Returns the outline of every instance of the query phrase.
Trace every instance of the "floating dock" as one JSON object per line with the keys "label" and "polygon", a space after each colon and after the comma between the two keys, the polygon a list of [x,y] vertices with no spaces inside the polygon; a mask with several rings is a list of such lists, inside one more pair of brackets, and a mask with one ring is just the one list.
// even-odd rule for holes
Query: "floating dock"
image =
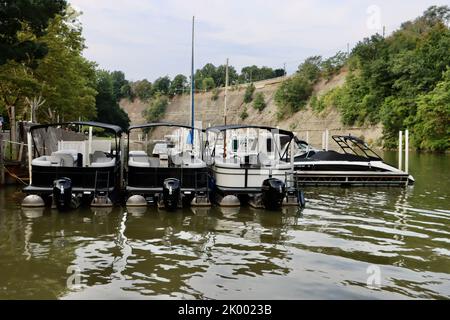
{"label": "floating dock", "polygon": [[296,171],[295,175],[295,179],[298,186],[376,186],[406,186],[413,183],[409,174],[405,173],[387,172],[354,171],[353,171]]}

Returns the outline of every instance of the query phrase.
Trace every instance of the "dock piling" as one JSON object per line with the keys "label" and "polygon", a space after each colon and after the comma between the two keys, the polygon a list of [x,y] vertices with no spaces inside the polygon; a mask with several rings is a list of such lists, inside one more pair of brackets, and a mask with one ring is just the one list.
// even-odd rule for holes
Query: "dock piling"
{"label": "dock piling", "polygon": [[401,170],[402,170],[402,164],[403,160],[402,157],[403,150],[402,152],[403,144],[403,131],[399,131],[399,146],[398,150],[399,154],[398,163],[398,169]]}

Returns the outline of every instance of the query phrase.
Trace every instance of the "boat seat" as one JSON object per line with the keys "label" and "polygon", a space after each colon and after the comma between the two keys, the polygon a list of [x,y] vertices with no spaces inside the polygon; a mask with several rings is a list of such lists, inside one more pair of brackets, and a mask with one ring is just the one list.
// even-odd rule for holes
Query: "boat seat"
{"label": "boat seat", "polygon": [[183,167],[196,168],[201,168],[206,167],[206,163],[200,159],[198,158],[194,158],[188,157],[190,158],[183,157],[182,163]]}
{"label": "boat seat", "polygon": [[96,150],[93,154],[90,154],[90,159],[91,163],[98,162],[97,159],[102,158],[106,157],[105,156],[105,152]]}
{"label": "boat seat", "polygon": [[102,157],[101,158],[97,158],[96,161],[91,163],[91,167],[111,167],[115,166],[115,160],[114,158]]}
{"label": "boat seat", "polygon": [[258,163],[262,166],[272,166],[275,161],[271,159],[269,159],[266,153],[264,153],[260,152],[257,157]]}
{"label": "boat seat", "polygon": [[170,162],[172,166],[181,166],[183,162],[183,158],[181,154],[171,154],[169,157]]}
{"label": "boat seat", "polygon": [[49,156],[42,156],[32,160],[32,165],[35,166],[41,166],[45,167],[56,166],[60,166],[61,164],[61,160],[59,157]]}
{"label": "boat seat", "polygon": [[129,158],[128,165],[134,167],[160,167],[160,159],[156,157],[150,157],[143,151],[130,151],[129,154]]}
{"label": "boat seat", "polygon": [[[56,160],[56,158],[59,158],[59,161],[53,161],[59,163],[59,166],[57,163],[56,166],[67,167],[74,167],[75,161],[73,156],[71,153],[67,153],[63,151],[65,150],[59,150],[61,151],[53,152],[52,154],[53,160]],[[53,162],[52,165],[54,165]]]}
{"label": "boat seat", "polygon": [[77,161],[78,153],[78,151],[74,149],[63,149],[56,151],[52,153],[52,155],[65,154],[71,155],[73,157],[74,161]]}

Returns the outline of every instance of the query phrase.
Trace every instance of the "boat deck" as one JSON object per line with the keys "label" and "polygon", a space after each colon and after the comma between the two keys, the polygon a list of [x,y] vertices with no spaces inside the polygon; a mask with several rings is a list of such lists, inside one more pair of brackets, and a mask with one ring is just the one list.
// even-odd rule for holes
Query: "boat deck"
{"label": "boat deck", "polygon": [[298,186],[406,186],[411,183],[409,178],[409,174],[405,173],[387,172],[350,171],[296,171],[295,175],[295,179]]}

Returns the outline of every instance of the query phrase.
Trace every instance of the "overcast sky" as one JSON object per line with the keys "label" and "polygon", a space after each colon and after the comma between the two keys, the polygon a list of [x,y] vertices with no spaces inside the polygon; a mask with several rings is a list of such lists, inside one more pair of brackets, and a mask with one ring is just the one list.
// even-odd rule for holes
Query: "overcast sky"
{"label": "overcast sky", "polygon": [[220,65],[229,57],[230,63],[240,71],[243,66],[255,64],[279,69],[286,63],[288,73],[292,73],[303,59],[312,55],[330,56],[340,50],[346,51],[348,42],[351,48],[360,40],[377,32],[381,33],[384,24],[388,34],[400,26],[402,22],[415,18],[431,5],[444,5],[450,1],[406,0],[369,1],[352,0],[150,0],[69,0],[72,5],[84,14],[80,17],[87,46],[85,57],[97,62],[102,69],[125,71],[127,79],[136,80],[146,78],[152,81],[162,75],[190,74],[191,26],[192,15],[196,15],[196,30],[195,49],[196,69],[208,62]]}

